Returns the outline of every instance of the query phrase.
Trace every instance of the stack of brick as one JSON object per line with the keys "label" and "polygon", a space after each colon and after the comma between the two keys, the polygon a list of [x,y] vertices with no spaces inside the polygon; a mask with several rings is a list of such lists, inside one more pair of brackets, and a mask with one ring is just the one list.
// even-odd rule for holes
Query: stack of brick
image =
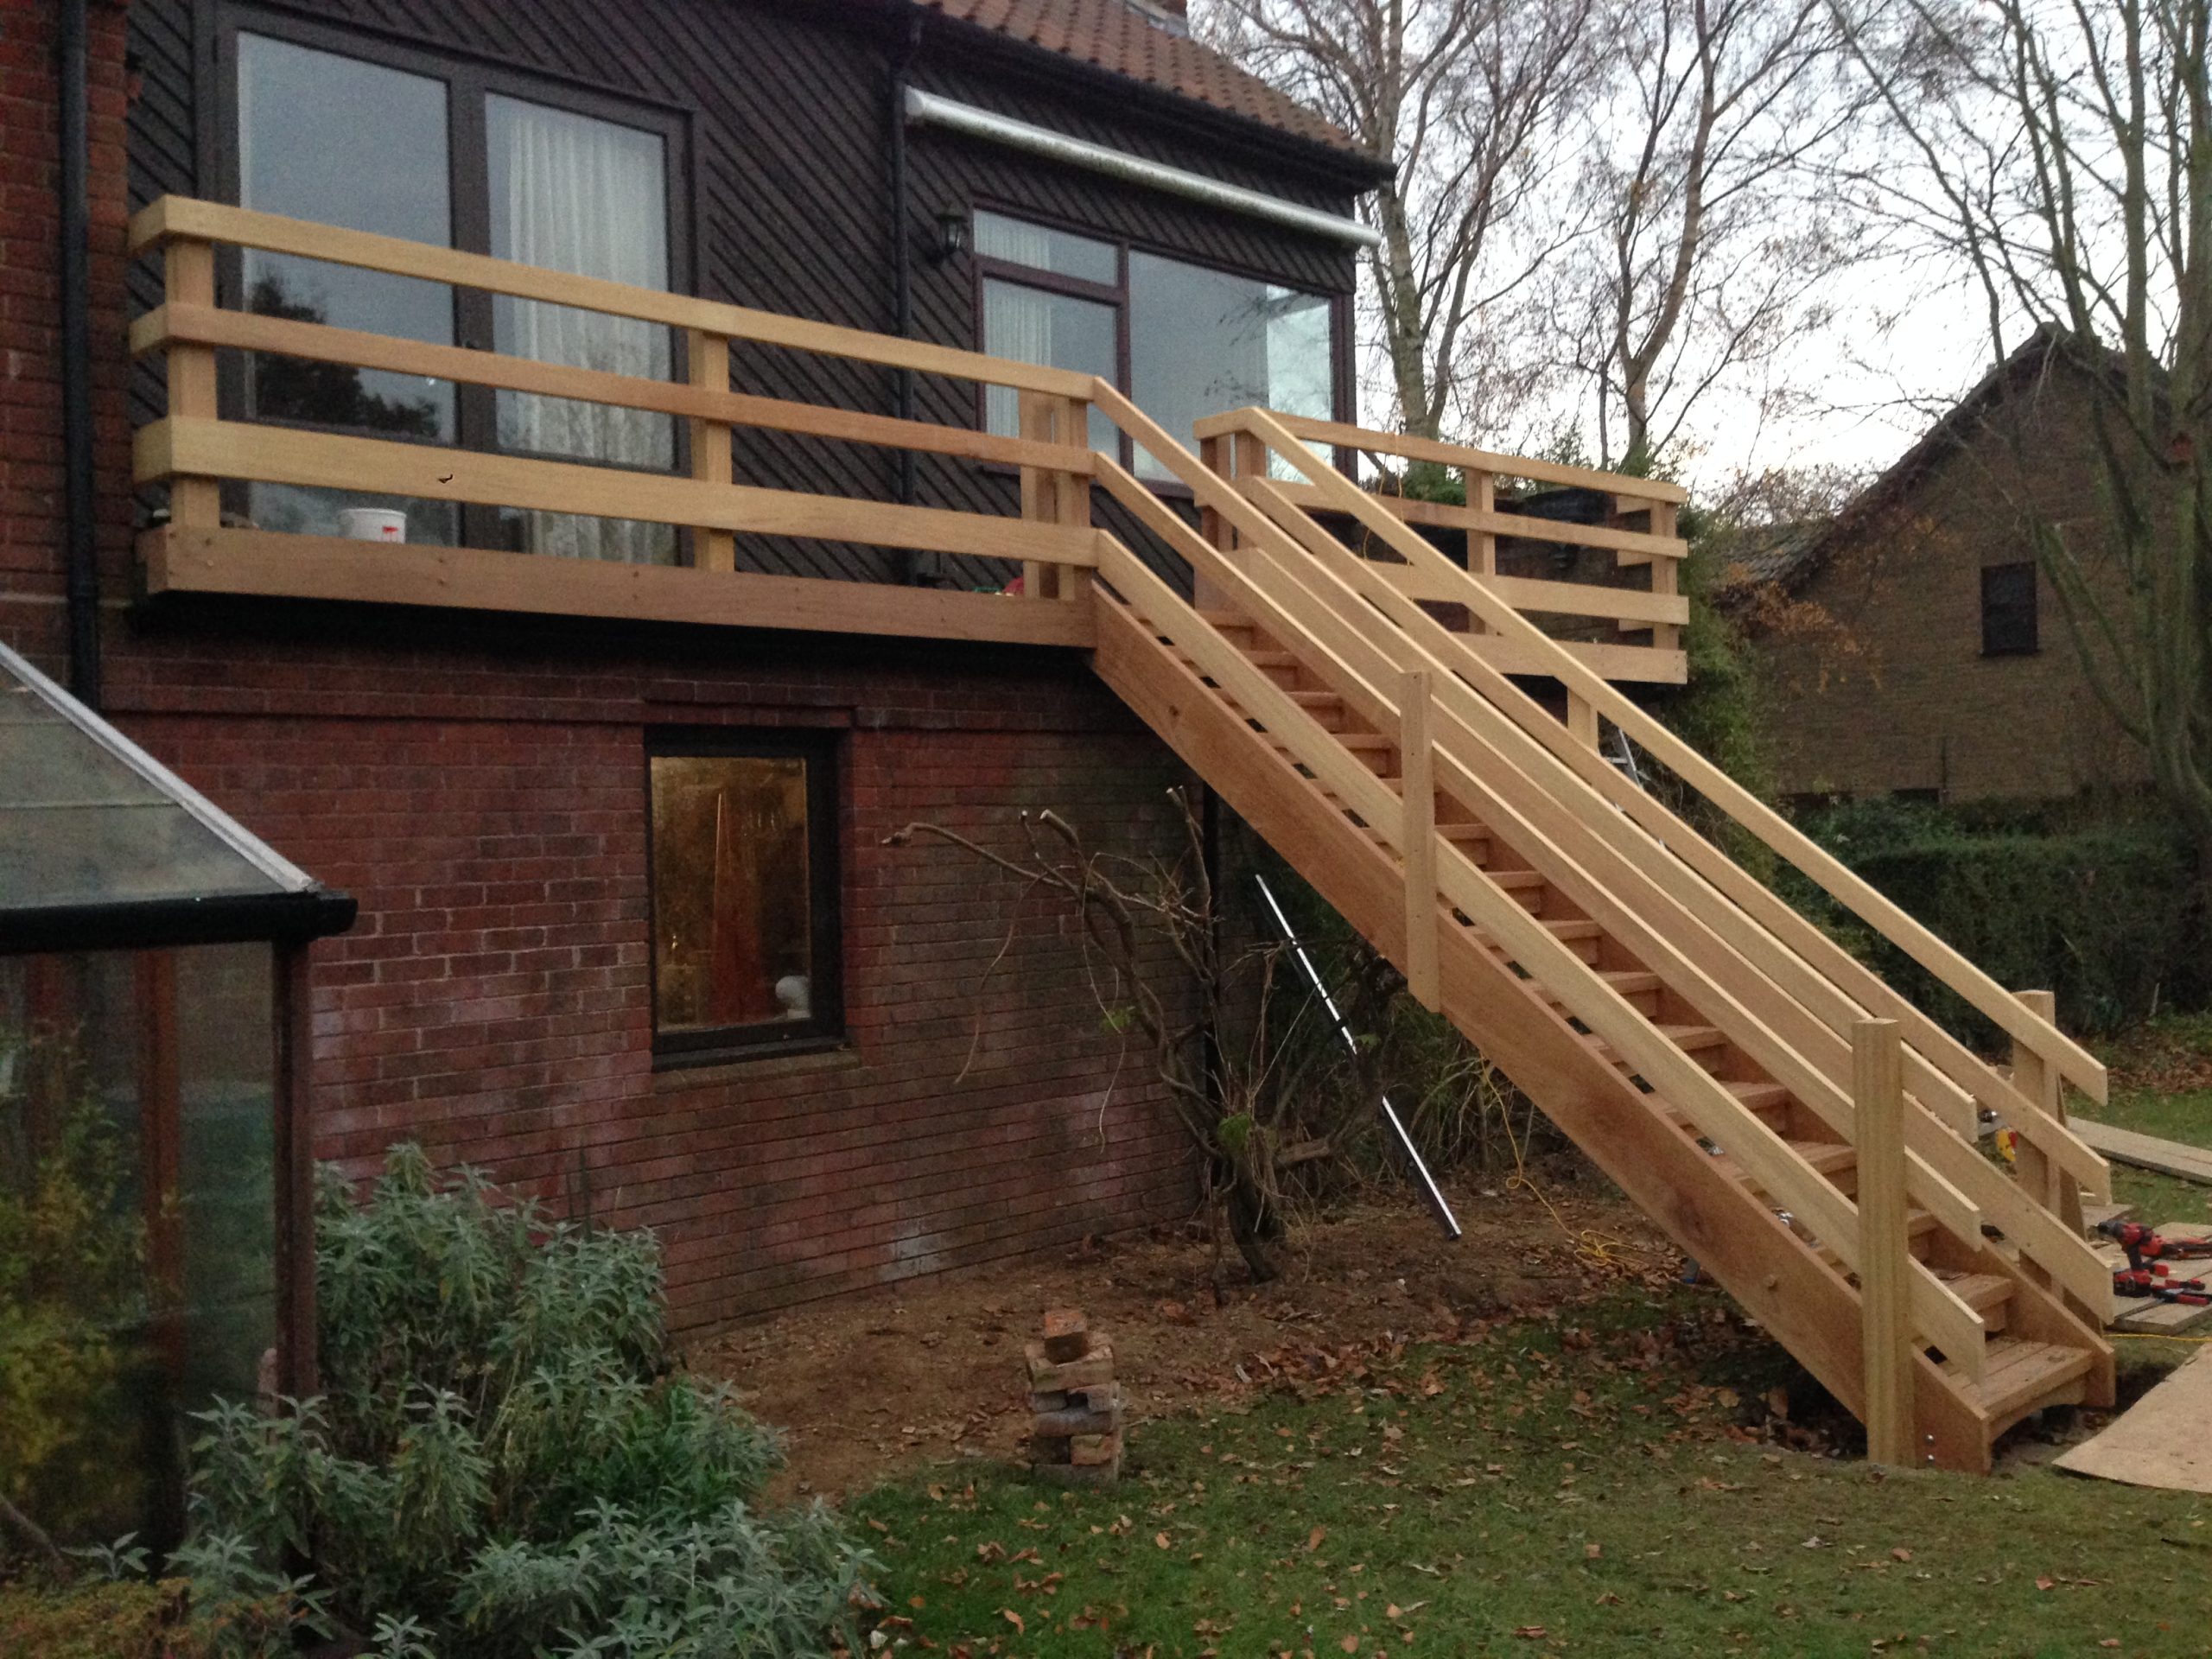
{"label": "stack of brick", "polygon": [[1122,1407],[1118,1385],[1113,1381],[1111,1345],[1090,1331],[1080,1309],[1048,1309],[1044,1315],[1042,1339],[1026,1344],[1033,1416],[1033,1464],[1039,1477],[1068,1485],[1105,1485],[1117,1478],[1122,1459]]}

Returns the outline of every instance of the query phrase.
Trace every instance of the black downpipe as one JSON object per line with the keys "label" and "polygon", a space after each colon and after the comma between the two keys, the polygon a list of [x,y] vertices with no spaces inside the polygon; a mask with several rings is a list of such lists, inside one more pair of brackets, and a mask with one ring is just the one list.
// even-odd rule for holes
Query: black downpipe
{"label": "black downpipe", "polygon": [[88,0],[61,0],[57,41],[60,160],[59,203],[66,608],[69,643],[69,689],[79,701],[97,710],[102,696],[95,510],[89,283]]}
{"label": "black downpipe", "polygon": [[[899,10],[903,26],[890,58],[886,124],[890,191],[895,334],[903,340],[913,334],[912,234],[905,100],[909,70],[922,41],[923,21],[918,10],[908,3]],[[896,450],[896,499],[900,505],[912,505],[916,493],[916,460],[912,449]],[[912,419],[916,410],[914,371],[902,367],[894,372],[894,414],[901,419]],[[901,579],[910,586],[922,578],[922,557],[916,550],[907,550],[901,554]]]}

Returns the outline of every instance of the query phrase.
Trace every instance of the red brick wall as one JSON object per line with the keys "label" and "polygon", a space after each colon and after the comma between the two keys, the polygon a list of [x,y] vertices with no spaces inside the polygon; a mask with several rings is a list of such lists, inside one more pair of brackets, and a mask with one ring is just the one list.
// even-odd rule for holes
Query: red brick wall
{"label": "red brick wall", "polygon": [[[291,643],[217,617],[120,632],[110,657],[111,703],[126,729],[285,854],[361,901],[356,929],[317,948],[316,1147],[359,1173],[403,1136],[543,1194],[560,1211],[660,1231],[676,1322],[691,1327],[802,1299],[1047,1246],[1180,1211],[1190,1200],[1189,1166],[1145,1055],[1106,1032],[1072,927],[967,855],[935,844],[885,848],[891,831],[924,817],[1014,852],[1021,809],[1057,808],[1110,850],[1172,853],[1179,833],[1166,792],[1179,771],[1072,657],[864,647],[826,639],[634,640],[482,624],[428,647],[352,612],[282,614]],[[650,1056],[645,737],[655,724],[823,727],[840,731],[848,1050],[657,1073]]]}
{"label": "red brick wall", "polygon": [[[54,38],[60,8],[53,0],[0,0],[0,639],[27,651],[57,674],[65,666],[62,611],[62,483],[58,95]],[[125,82],[123,8],[96,0],[90,9],[91,262],[95,405],[100,477],[118,480],[129,478],[129,432],[124,404]],[[120,487],[102,491],[99,541],[111,572],[120,573],[130,528],[130,493]]]}
{"label": "red brick wall", "polygon": [[2028,512],[2057,524],[2116,612],[2126,611],[2116,570],[2106,558],[2086,386],[2072,371],[2061,369],[2013,394],[1968,429],[1965,442],[1915,477],[1903,498],[1831,555],[1805,584],[1801,596],[1821,626],[1762,639],[1764,689],[1780,781],[1787,792],[1880,795],[1894,791],[1936,791],[1947,800],[2063,798],[2084,790],[2127,788],[2149,780],[2148,756],[2119,728],[2094,693],[2050,577],[2038,572],[2038,651],[2030,655],[1981,655],[1981,572],[1984,567],[2032,559]]}

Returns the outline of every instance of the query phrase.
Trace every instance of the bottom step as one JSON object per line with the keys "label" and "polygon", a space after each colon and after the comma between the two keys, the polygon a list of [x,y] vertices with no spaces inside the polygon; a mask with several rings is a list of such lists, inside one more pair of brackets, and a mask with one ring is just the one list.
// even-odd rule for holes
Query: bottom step
{"label": "bottom step", "polygon": [[2085,1380],[2095,1359],[2090,1351],[2009,1337],[1993,1337],[1987,1342],[1985,1375],[1978,1383],[1951,1365],[1946,1365],[1962,1396],[1988,1414],[1992,1437],[2029,1413],[2051,1404],[2078,1403],[2085,1394]]}

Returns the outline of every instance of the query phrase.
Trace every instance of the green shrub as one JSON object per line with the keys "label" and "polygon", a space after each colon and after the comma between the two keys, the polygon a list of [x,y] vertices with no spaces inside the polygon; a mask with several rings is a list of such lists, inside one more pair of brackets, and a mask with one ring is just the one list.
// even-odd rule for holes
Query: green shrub
{"label": "green shrub", "polygon": [[[148,1311],[143,1274],[144,1228],[130,1190],[129,1149],[121,1134],[98,1103],[85,1096],[70,1108],[50,1146],[0,1178],[0,1494],[58,1538],[102,1536],[134,1523],[137,1493],[121,1471],[133,1470],[141,1459],[143,1426],[137,1401],[148,1361],[143,1336]],[[0,1126],[8,1128],[10,1100],[0,1096]],[[0,1529],[0,1554],[16,1541]]]}
{"label": "green shrub", "polygon": [[194,1449],[192,1538],[177,1560],[202,1591],[224,1598],[270,1593],[288,1560],[304,1560],[333,1619],[389,1654],[776,1656],[820,1653],[857,1641],[868,1561],[821,1507],[764,1517],[752,1507],[779,1459],[773,1435],[738,1408],[727,1389],[674,1373],[660,1314],[658,1248],[650,1235],[551,1224],[531,1205],[507,1203],[473,1172],[441,1182],[416,1147],[395,1147],[368,1203],[357,1207],[344,1183],[327,1173],[320,1196],[317,1270],[324,1395],[275,1415],[230,1402],[205,1415],[209,1432]]}
{"label": "green shrub", "polygon": [[[2049,988],[2056,994],[2060,1022],[2070,1030],[2101,1035],[2140,1020],[2161,1005],[2195,1005],[2206,993],[2195,856],[2185,838],[2156,820],[2109,821],[2069,828],[2044,810],[2002,807],[1964,810],[1911,803],[1873,802],[1827,810],[1808,819],[1807,829],[1849,867],[2007,988]],[[1891,981],[1962,1037],[1988,1047],[1999,1044],[1999,1033],[1895,948],[1862,927],[1849,926],[1824,896],[1795,887],[1791,894]]]}

